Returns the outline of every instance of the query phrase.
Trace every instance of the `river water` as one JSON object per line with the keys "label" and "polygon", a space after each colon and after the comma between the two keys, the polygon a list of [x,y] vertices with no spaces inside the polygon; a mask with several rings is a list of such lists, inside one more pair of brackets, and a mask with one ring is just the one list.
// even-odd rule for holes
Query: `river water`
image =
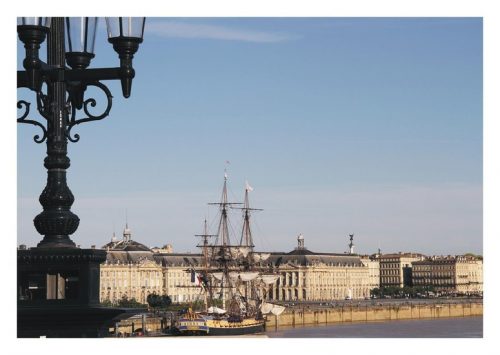
{"label": "river water", "polygon": [[293,328],[291,327],[281,327],[276,330],[270,329],[266,330],[266,335],[271,338],[483,338],[483,316],[478,317],[464,317],[432,319],[404,320],[345,323],[341,323],[329,325],[302,326]]}

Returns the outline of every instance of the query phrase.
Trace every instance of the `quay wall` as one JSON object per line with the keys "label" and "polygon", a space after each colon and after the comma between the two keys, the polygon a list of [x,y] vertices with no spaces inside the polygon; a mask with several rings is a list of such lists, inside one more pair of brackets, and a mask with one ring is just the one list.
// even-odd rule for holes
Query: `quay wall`
{"label": "quay wall", "polygon": [[285,310],[280,316],[268,315],[266,326],[268,329],[283,326],[295,326],[349,322],[383,321],[394,320],[414,319],[455,317],[478,316],[483,314],[483,303],[446,303],[444,304],[425,304],[393,305],[362,305],[358,306],[352,305],[347,305],[329,308],[303,309],[298,308]]}
{"label": "quay wall", "polygon": [[[287,308],[280,316],[268,315],[266,325],[269,330],[283,326],[295,326],[328,324],[349,322],[385,321],[411,319],[425,319],[453,317],[479,316],[483,314],[483,303],[456,303],[408,304],[364,305],[349,305],[315,308]],[[116,324],[118,328],[110,327],[109,331],[115,334],[119,333],[129,336],[138,330],[143,331],[143,327],[150,333],[160,333],[166,328],[170,328],[175,321],[175,316],[163,318],[153,316],[143,319],[126,319]]]}

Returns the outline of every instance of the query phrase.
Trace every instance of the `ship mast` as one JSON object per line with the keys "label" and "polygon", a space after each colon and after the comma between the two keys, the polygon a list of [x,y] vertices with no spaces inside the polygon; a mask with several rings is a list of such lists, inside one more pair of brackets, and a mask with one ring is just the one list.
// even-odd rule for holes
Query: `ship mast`
{"label": "ship mast", "polygon": [[208,240],[209,238],[216,237],[216,235],[212,235],[208,234],[207,221],[205,217],[204,224],[204,233],[199,235],[194,235],[201,238],[202,238],[201,244],[196,245],[202,248],[203,258],[203,276],[207,283],[208,284],[203,287],[207,287],[208,292],[204,292],[204,301],[206,310],[208,310],[209,304],[213,303],[212,302],[212,297],[211,280],[208,279],[209,261],[208,249],[209,245]]}
{"label": "ship mast", "polygon": [[220,203],[208,203],[211,205],[219,205],[220,209],[221,215],[218,228],[218,236],[216,242],[219,246],[226,247],[230,244],[229,241],[229,234],[227,216],[227,207],[232,204],[228,203],[227,194],[227,174],[225,171],[224,177],[224,181],[222,194]]}
{"label": "ship mast", "polygon": [[240,240],[240,246],[242,246],[250,248],[250,251],[253,252],[254,245],[251,231],[250,222],[250,211],[262,211],[262,209],[250,208],[249,199],[248,195],[249,191],[253,191],[253,188],[246,182],[245,192],[244,207],[242,208],[243,214],[243,223],[242,232]]}
{"label": "ship mast", "polygon": [[[254,271],[255,267],[253,258],[254,246],[250,224],[250,218],[251,214],[250,211],[262,211],[262,209],[250,208],[249,197],[249,192],[254,191],[247,181],[245,187],[245,193],[244,204],[241,209],[243,212],[243,223],[241,236],[240,241],[240,247],[248,248],[248,253],[245,259],[246,259],[243,265],[244,269],[248,271]],[[248,310],[249,302],[248,303],[249,297],[248,296],[250,290],[251,297],[256,299],[252,280],[244,284],[245,304],[246,309]]]}
{"label": "ship mast", "polygon": [[224,177],[224,181],[222,194],[221,198],[221,202],[215,203],[209,203],[209,205],[218,205],[220,210],[221,215],[220,217],[217,236],[216,240],[215,245],[219,246],[220,251],[223,252],[221,256],[228,256],[229,249],[232,245],[230,243],[228,223],[228,208],[234,205],[240,205],[243,203],[236,203],[228,202],[227,193],[227,173],[225,170]]}
{"label": "ship mast", "polygon": [[[232,203],[228,202],[227,193],[227,178],[228,178],[226,169],[225,168],[223,189],[220,203],[209,203],[209,205],[218,205],[221,214],[219,222],[218,231],[214,249],[213,250],[212,257],[219,265],[224,276],[222,277],[221,284],[221,288],[223,307],[226,307],[225,303],[226,299],[224,289],[227,288],[232,292],[232,286],[229,280],[229,264],[232,260],[230,247],[232,247],[230,242],[229,233],[227,212],[229,207],[236,205],[241,205],[241,203]],[[228,286],[224,285],[225,280],[227,280]]]}

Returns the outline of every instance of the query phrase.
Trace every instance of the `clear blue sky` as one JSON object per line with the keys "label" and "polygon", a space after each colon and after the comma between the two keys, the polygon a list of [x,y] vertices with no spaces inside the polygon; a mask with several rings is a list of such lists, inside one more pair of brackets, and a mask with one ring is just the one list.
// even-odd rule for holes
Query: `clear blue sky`
{"label": "clear blue sky", "polygon": [[[254,239],[260,250],[290,251],[296,244],[296,235],[304,233],[306,246],[315,251],[343,252],[347,250],[348,234],[355,233],[356,252],[372,253],[380,246],[383,252],[410,251],[434,254],[482,253],[482,20],[478,18],[362,18],[225,18],[148,18],[144,42],[134,60],[136,72],[131,99],[124,100],[118,83],[109,83],[115,97],[110,117],[74,128],[81,142],[68,144],[72,165],[68,171],[68,183],[76,198],[72,210],[81,218],[80,227],[72,239],[83,247],[106,244],[114,231],[121,236],[127,211],[133,238],[150,246],[172,243],[175,251],[196,251],[194,234],[201,232],[203,219],[207,216],[215,228],[215,212],[205,204],[219,200],[225,160],[232,162],[228,168],[231,200],[242,200],[245,179],[255,188],[251,195],[252,204],[265,210],[255,215]],[[45,185],[44,146],[33,143],[32,137],[39,132],[32,126],[18,125],[18,242],[33,246],[41,239],[31,221],[42,210],[37,198]],[[104,20],[100,20],[93,67],[116,66],[119,60],[106,40]],[[237,232],[240,224],[238,215],[233,215],[233,226]],[[18,98],[33,97],[22,92]],[[18,59],[24,56],[18,47]]]}

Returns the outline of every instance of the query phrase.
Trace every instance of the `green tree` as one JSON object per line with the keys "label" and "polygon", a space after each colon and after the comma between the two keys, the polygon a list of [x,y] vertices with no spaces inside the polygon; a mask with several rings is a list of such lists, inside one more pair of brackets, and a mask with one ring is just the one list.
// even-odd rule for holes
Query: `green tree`
{"label": "green tree", "polygon": [[402,290],[403,294],[405,295],[409,294],[407,295],[412,295],[413,293],[413,287],[408,286],[404,286]]}
{"label": "green tree", "polygon": [[146,299],[148,304],[151,308],[160,309],[164,309],[168,308],[171,304],[171,298],[167,295],[158,295],[155,293],[151,294],[149,294]]}
{"label": "green tree", "polygon": [[147,296],[146,300],[150,308],[157,308],[161,306],[161,297],[155,293],[152,293]]}
{"label": "green tree", "polygon": [[399,293],[399,287],[392,286],[382,287],[382,294],[384,295],[393,296]]}
{"label": "green tree", "polygon": [[170,306],[172,302],[170,297],[167,295],[162,295],[161,298],[161,306],[162,308],[166,308]]}
{"label": "green tree", "polygon": [[140,303],[134,298],[129,299],[125,296],[124,296],[117,302],[117,306],[119,307],[128,308],[144,308],[147,306],[145,305]]}
{"label": "green tree", "polygon": [[113,306],[112,302],[108,299],[103,300],[100,304],[101,306],[106,307],[111,307]]}

